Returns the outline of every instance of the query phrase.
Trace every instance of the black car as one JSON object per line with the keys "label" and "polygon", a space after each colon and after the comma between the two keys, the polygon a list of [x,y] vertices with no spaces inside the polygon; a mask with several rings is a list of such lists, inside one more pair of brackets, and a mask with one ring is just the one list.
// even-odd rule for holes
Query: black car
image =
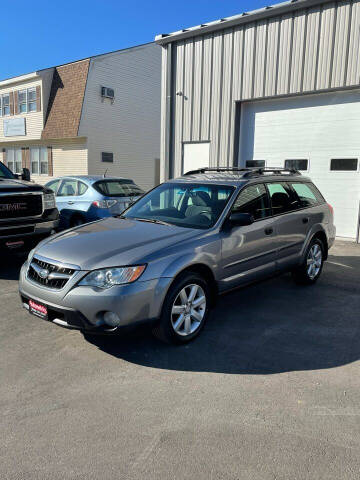
{"label": "black car", "polygon": [[34,245],[54,231],[58,225],[59,214],[56,206],[54,193],[49,189],[37,184],[30,182],[30,174],[29,170],[25,168],[21,176],[13,174],[4,164],[0,162],[0,248],[11,249]]}

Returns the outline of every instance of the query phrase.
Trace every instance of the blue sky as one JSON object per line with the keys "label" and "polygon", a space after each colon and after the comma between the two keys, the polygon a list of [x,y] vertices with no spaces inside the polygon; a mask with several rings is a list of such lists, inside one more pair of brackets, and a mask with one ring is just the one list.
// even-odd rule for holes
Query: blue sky
{"label": "blue sky", "polygon": [[[266,0],[151,0],[135,0],[131,1],[115,0],[64,0],[60,1],[46,0],[35,0],[30,3],[23,0],[3,0],[2,26],[0,32],[1,57],[0,64],[0,79],[6,78],[102,53],[152,41],[156,34],[169,32],[266,6]],[[275,0],[271,4],[279,2]]]}

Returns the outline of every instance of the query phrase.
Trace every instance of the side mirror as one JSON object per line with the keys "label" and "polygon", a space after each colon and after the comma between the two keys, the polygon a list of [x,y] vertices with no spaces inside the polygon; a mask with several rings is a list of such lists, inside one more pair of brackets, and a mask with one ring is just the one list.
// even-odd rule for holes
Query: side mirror
{"label": "side mirror", "polygon": [[27,168],[23,168],[23,172],[21,176],[22,180],[26,181],[30,181],[30,170]]}
{"label": "side mirror", "polygon": [[244,226],[251,225],[254,221],[254,219],[252,215],[248,213],[232,213],[229,217],[229,222],[231,226]]}

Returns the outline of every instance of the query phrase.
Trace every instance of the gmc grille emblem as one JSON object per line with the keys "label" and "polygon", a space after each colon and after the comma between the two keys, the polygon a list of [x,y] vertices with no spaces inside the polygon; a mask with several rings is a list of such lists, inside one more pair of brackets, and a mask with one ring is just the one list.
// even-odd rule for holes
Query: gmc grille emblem
{"label": "gmc grille emblem", "polygon": [[0,204],[0,212],[14,212],[19,211],[26,210],[27,206],[27,204],[25,203],[12,203],[10,204]]}

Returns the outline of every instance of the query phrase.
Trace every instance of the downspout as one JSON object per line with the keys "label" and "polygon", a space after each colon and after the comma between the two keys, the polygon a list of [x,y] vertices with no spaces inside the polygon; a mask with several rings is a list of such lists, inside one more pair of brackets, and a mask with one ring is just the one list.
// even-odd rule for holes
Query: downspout
{"label": "downspout", "polygon": [[174,108],[173,101],[174,97],[173,86],[173,76],[174,72],[173,65],[173,53],[174,51],[172,43],[167,44],[167,49],[166,94],[165,136],[165,179],[173,178],[173,142],[174,120]]}

